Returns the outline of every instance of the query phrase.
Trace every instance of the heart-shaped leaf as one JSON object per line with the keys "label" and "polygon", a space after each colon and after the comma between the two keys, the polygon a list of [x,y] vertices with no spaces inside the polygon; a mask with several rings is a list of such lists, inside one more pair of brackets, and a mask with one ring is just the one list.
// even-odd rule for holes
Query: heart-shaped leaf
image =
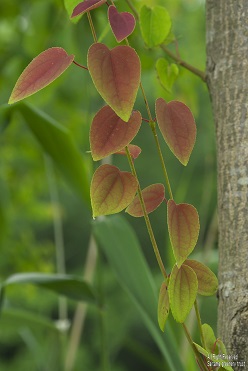
{"label": "heart-shaped leaf", "polygon": [[[163,201],[165,196],[165,192],[164,185],[162,184],[154,184],[145,188],[142,192],[143,197],[146,209],[146,210],[148,214],[155,210]],[[132,202],[128,207],[126,210],[127,213],[135,217],[140,217],[144,216],[144,215],[140,201],[138,195],[137,195]]]}
{"label": "heart-shaped leaf", "polygon": [[200,226],[198,213],[194,206],[184,203],[180,204],[176,204],[173,200],[169,200],[167,207],[167,220],[170,239],[172,245],[173,251],[178,267],[186,260],[188,256],[193,250],[197,242]]}
{"label": "heart-shaped leaf", "polygon": [[71,16],[71,18],[84,14],[84,13],[99,7],[103,4],[106,3],[106,0],[83,0],[85,1],[81,2],[75,7]]}
{"label": "heart-shaped leaf", "polygon": [[138,56],[134,49],[128,46],[118,46],[110,50],[104,44],[96,43],[89,48],[88,55],[88,68],[96,88],[101,96],[123,121],[127,122],[130,117],[136,97],[140,82],[141,70],[140,61]]}
{"label": "heart-shaped leaf", "polygon": [[31,62],[25,69],[20,76],[15,85],[8,102],[10,104],[14,103],[23,99],[35,93],[48,85],[61,75],[70,65],[74,59],[74,55],[68,55],[64,49],[59,47],[53,47],[48,49],[40,54],[35,58]]}
{"label": "heart-shaped leaf", "polygon": [[116,166],[106,164],[99,167],[94,174],[92,179],[90,192],[91,196],[91,200],[93,213],[93,217],[101,215],[105,215],[117,213],[121,211],[128,206],[134,197],[137,190],[138,184],[137,180],[131,173],[127,172],[121,172]]}
{"label": "heart-shaped leaf", "polygon": [[170,16],[167,10],[163,7],[159,6],[155,6],[152,8],[150,8],[145,5],[140,9],[140,23],[142,35],[143,38],[148,47],[154,47],[159,45],[163,43],[169,34],[171,29],[171,25],[172,25]]}
{"label": "heart-shaped leaf", "polygon": [[217,278],[213,272],[206,266],[198,261],[187,259],[184,263],[189,266],[193,269],[196,274],[198,281],[198,293],[205,296],[210,296],[215,294],[217,290],[218,286],[218,282]]}
{"label": "heart-shaped leaf", "polygon": [[156,111],[157,121],[162,134],[166,142],[170,149],[182,164],[186,166],[188,162],[195,143],[196,135],[196,127],[195,123],[194,118],[190,110],[184,103],[177,101],[173,101],[166,103],[164,99],[158,98],[156,102]]}
{"label": "heart-shaped leaf", "polygon": [[169,310],[170,306],[169,301],[169,297],[166,283],[164,282],[163,282],[160,289],[158,305],[158,321],[160,329],[164,332],[165,324],[169,314]]}
{"label": "heart-shaped leaf", "polygon": [[[127,146],[129,151],[132,158],[135,159],[139,156],[141,152],[141,148],[139,146],[131,144],[130,144]],[[124,147],[123,149],[117,152],[115,152],[115,154],[126,155],[126,151]]]}
{"label": "heart-shaped leaf", "polygon": [[112,5],[108,8],[108,16],[110,24],[111,27],[117,41],[117,42],[121,42],[122,41],[130,35],[133,31],[135,27],[136,22],[134,17],[131,13],[127,12],[123,12],[119,13],[116,7]]}
{"label": "heart-shaped leaf", "polygon": [[196,298],[198,285],[197,278],[195,272],[188,266],[183,264],[179,269],[175,264],[172,271],[170,277],[168,288],[170,305],[173,316],[176,321],[180,323],[183,323],[188,315],[193,305]]}
{"label": "heart-shaped leaf", "polygon": [[157,74],[161,84],[168,92],[171,92],[172,86],[173,88],[174,83],[178,76],[179,72],[178,66],[174,63],[170,64],[169,63],[166,59],[162,58],[161,58],[157,60],[156,65]]}
{"label": "heart-shaped leaf", "polygon": [[122,149],[130,143],[139,131],[141,125],[142,119],[140,112],[136,111],[133,111],[128,122],[127,123],[117,116],[115,112],[108,106],[105,106],[99,110],[95,116],[92,123],[90,133],[90,141],[91,149],[93,160],[99,160]]}

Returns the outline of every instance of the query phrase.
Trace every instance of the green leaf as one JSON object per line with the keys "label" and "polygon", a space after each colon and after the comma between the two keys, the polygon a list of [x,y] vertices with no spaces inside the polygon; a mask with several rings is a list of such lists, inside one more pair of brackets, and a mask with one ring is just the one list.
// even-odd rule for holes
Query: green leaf
{"label": "green leaf", "polygon": [[207,353],[209,352],[196,343],[194,343],[199,353],[206,357],[207,365],[207,366],[211,367],[221,367],[225,370],[229,371],[233,371],[233,368],[227,364],[231,362],[222,358],[218,357],[213,354]]}
{"label": "green leaf", "polygon": [[179,72],[178,66],[174,63],[170,64],[169,63],[165,58],[161,58],[157,60],[156,65],[157,74],[161,84],[168,92],[171,92],[172,86],[173,88],[174,83],[178,76]]}
{"label": "green leaf", "polygon": [[110,265],[114,271],[121,286],[125,288],[134,303],[137,307],[145,324],[162,353],[168,364],[167,371],[176,371],[184,369],[178,354],[177,345],[169,323],[166,326],[166,336],[162,336],[157,324],[157,291],[150,271],[147,265],[135,234],[131,227],[122,216],[118,215],[113,217],[104,217],[93,222],[93,232],[97,241],[104,252]]}
{"label": "green leaf", "polygon": [[185,264],[189,266],[193,269],[196,274],[198,281],[198,293],[205,296],[210,296],[215,294],[217,290],[218,286],[218,282],[217,278],[213,272],[206,266],[198,261],[192,260],[187,259],[184,264]]}
{"label": "green leaf", "polygon": [[42,89],[48,85],[56,79],[72,64],[74,59],[74,55],[68,55],[66,51],[62,48],[58,47],[53,47],[44,51],[34,58],[24,70],[18,79],[16,83],[9,99],[9,104],[12,104],[21,100],[37,92]]}
{"label": "green leaf", "polygon": [[175,264],[172,271],[170,277],[168,288],[170,305],[173,316],[176,321],[180,323],[183,323],[187,317],[193,305],[196,298],[198,285],[197,278],[195,272],[188,266],[183,264],[179,269]]}
{"label": "green leaf", "polygon": [[133,199],[137,190],[138,186],[138,182],[134,175],[129,172],[123,172],[113,165],[106,164],[100,166],[95,172],[92,179],[90,191],[93,214],[93,218],[100,215],[107,215],[117,213],[121,211],[128,206]]}
{"label": "green leaf", "polygon": [[62,295],[74,300],[83,301],[95,301],[95,296],[89,284],[83,280],[76,277],[70,275],[54,274],[44,274],[34,272],[36,273],[25,273],[15,274],[7,278],[2,284],[2,288],[6,289],[9,286],[15,284],[32,284],[53,291],[58,294]]}
{"label": "green leaf", "polygon": [[25,121],[46,153],[51,157],[55,165],[62,173],[68,183],[85,202],[90,206],[90,198],[88,172],[83,157],[76,146],[69,131],[47,115],[41,111],[27,104],[20,104],[15,106],[21,113]]}
{"label": "green leaf", "polygon": [[206,324],[203,324],[202,327],[203,336],[205,341],[206,346],[206,350],[210,353],[213,353],[218,354],[218,348],[216,345],[216,338],[213,330],[210,325]]}
{"label": "green leaf", "polygon": [[139,111],[133,111],[130,118],[128,122],[125,122],[117,116],[115,112],[108,106],[105,106],[99,110],[94,117],[93,120],[90,131],[90,143],[93,160],[99,160],[121,150],[131,142],[138,132],[140,128],[142,120],[141,115]]}
{"label": "green leaf", "polygon": [[167,283],[165,282],[163,282],[160,289],[158,305],[158,321],[160,329],[164,332],[165,325],[169,314],[169,307],[170,309],[169,301],[169,297],[167,287]]}
{"label": "green leaf", "polygon": [[140,82],[141,70],[140,60],[135,50],[128,46],[123,46],[123,45],[115,47],[110,51],[106,45],[99,43],[95,43],[89,48],[88,55],[88,66],[91,77],[98,92],[106,102],[123,121],[127,122],[129,119],[132,112]]}
{"label": "green leaf", "polygon": [[172,26],[171,19],[169,14],[165,8],[160,6],[156,6],[152,8],[150,8],[145,5],[140,9],[140,23],[142,35],[144,40],[148,47],[154,47],[159,45],[163,43],[169,34]]}
{"label": "green leaf", "polygon": [[200,227],[199,222],[199,218],[197,210],[193,206],[189,204],[181,203],[183,204],[176,204],[173,200],[169,200],[167,206],[167,220],[170,240],[172,245],[173,251],[178,267],[186,260],[188,256],[193,250],[197,242]]}

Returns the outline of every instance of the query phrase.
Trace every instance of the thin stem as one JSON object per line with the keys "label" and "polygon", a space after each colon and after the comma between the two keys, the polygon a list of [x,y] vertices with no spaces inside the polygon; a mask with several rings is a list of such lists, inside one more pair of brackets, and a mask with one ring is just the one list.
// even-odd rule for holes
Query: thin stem
{"label": "thin stem", "polygon": [[129,7],[133,12],[136,19],[138,20],[139,16],[137,11],[130,0],[125,0]]}
{"label": "thin stem", "polygon": [[195,300],[194,305],[196,315],[198,324],[198,327],[200,332],[201,342],[204,349],[206,349],[206,345],[203,332],[202,328],[202,324],[200,314],[198,305],[197,300]]}
{"label": "thin stem", "polygon": [[135,167],[129,150],[127,146],[125,148],[128,160],[132,173],[135,177],[137,179],[138,185],[138,194],[141,205],[145,220],[147,228],[150,238],[154,251],[158,264],[163,275],[166,280],[167,276],[165,268],[161,258],[159,250],[156,241],[150,221],[149,217],[147,213],[144,200],[142,194],[141,188],[138,179]]}
{"label": "thin stem", "polygon": [[97,38],[93,22],[91,16],[90,12],[87,12],[87,15],[91,30],[93,37],[95,43],[97,43]]}
{"label": "thin stem", "polygon": [[164,45],[160,45],[161,49],[169,56],[180,65],[194,74],[202,79],[203,82],[206,82],[206,74],[202,71],[198,69],[184,61],[177,55],[176,55],[172,52]]}
{"label": "thin stem", "polygon": [[152,130],[156,144],[156,145],[159,155],[162,166],[163,171],[165,179],[169,194],[171,200],[172,198],[173,200],[173,195],[167,171],[164,160],[161,148],[157,134],[156,130],[155,123],[156,122],[152,121],[150,122],[150,126]]}
{"label": "thin stem", "polygon": [[150,109],[147,98],[145,93],[144,88],[141,82],[140,83],[140,87],[144,100],[146,108],[148,115],[150,121],[154,121],[153,120]]}
{"label": "thin stem", "polygon": [[80,64],[75,61],[73,61],[73,63],[83,69],[88,70],[88,68]]}
{"label": "thin stem", "polygon": [[182,325],[186,336],[188,341],[191,346],[192,349],[195,355],[198,362],[199,367],[201,367],[201,369],[205,371],[209,371],[203,360],[194,343],[191,337],[185,324],[183,323]]}

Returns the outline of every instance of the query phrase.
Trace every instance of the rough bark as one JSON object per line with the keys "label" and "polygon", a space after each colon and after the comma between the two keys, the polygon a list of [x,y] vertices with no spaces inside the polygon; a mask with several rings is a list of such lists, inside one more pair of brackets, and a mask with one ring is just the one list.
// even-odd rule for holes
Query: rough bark
{"label": "rough bark", "polygon": [[248,370],[248,0],[206,0],[207,52],[207,80],[212,102],[213,111],[216,125],[218,177],[218,206],[219,228],[219,288],[218,329],[219,335],[227,346],[229,355],[237,354],[240,361],[246,361],[245,367],[239,366],[233,368],[236,370]]}

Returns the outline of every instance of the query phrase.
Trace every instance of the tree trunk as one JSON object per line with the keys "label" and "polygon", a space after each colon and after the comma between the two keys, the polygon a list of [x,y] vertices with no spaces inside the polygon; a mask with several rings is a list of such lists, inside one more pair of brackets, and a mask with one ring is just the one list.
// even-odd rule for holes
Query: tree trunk
{"label": "tree trunk", "polygon": [[207,80],[212,102],[213,112],[216,125],[217,149],[218,185],[219,248],[219,295],[218,318],[218,334],[224,342],[230,355],[238,355],[238,361],[246,361],[245,367],[238,365],[235,370],[248,370],[248,0],[206,0],[207,52]]}

